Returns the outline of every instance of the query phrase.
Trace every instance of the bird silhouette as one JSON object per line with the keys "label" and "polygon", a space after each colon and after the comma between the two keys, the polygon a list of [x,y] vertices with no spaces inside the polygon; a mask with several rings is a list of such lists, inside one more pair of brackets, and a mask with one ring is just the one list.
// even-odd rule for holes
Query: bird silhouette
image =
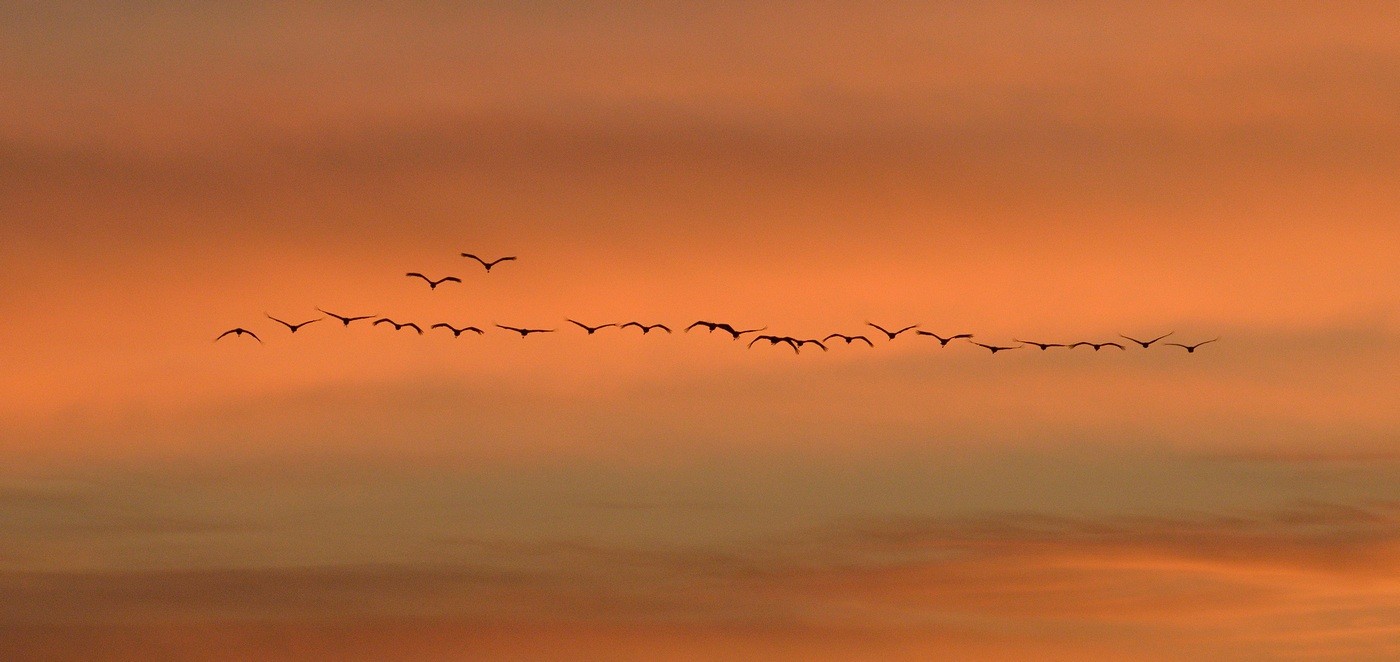
{"label": "bird silhouette", "polygon": [[316,310],[339,320],[347,327],[354,321],[369,319],[376,317],[376,315],[350,316],[344,316],[326,311],[317,307]]}
{"label": "bird silhouette", "polygon": [[609,323],[596,326],[589,326],[580,322],[568,318],[567,321],[573,323],[586,331],[588,335],[592,335],[597,331],[603,328],[612,327],[616,327],[617,323]]}
{"label": "bird silhouette", "polygon": [[396,331],[401,330],[406,327],[415,330],[419,335],[423,335],[423,330],[417,324],[412,322],[404,323],[400,323],[388,318],[381,318],[372,322],[375,326],[386,323],[392,325]]}
{"label": "bird silhouette", "polygon": [[621,328],[626,328],[632,326],[634,326],[640,329],[644,335],[654,329],[659,328],[669,334],[673,332],[669,327],[664,324],[655,324],[647,325],[634,321],[621,324]]}
{"label": "bird silhouette", "polygon": [[462,328],[458,328],[446,323],[438,323],[432,325],[429,329],[445,328],[451,331],[455,337],[460,337],[463,332],[470,331],[474,332],[480,335],[484,334],[484,331],[474,326],[469,326]]}
{"label": "bird silhouette", "polygon": [[956,339],[969,339],[973,338],[973,334],[965,333],[954,335],[947,337],[943,337],[931,332],[921,330],[916,331],[916,335],[930,336],[938,340],[941,347],[946,347],[949,342]]}
{"label": "bird silhouette", "polygon": [[703,321],[697,321],[686,328],[685,333],[697,326],[702,326],[712,333],[716,330],[722,330],[730,334],[733,340],[737,340],[743,335],[750,333],[755,333],[766,329],[766,327],[739,330],[727,323]]}
{"label": "bird silhouette", "polygon": [[507,256],[498,258],[494,260],[488,261],[474,254],[464,252],[460,254],[462,257],[472,259],[480,263],[485,269],[489,273],[493,267],[502,262],[517,260],[516,256]]}
{"label": "bird silhouette", "polygon": [[815,339],[799,339],[793,338],[792,340],[797,344],[799,348],[808,344],[815,344],[824,351],[828,351],[827,346],[819,340]]}
{"label": "bird silhouette", "polygon": [[430,286],[430,290],[435,290],[437,286],[445,282],[451,282],[462,283],[461,279],[454,276],[449,276],[434,280],[433,280],[422,274],[417,272],[410,272],[405,275],[408,277],[416,277],[422,279]]}
{"label": "bird silhouette", "polygon": [[1085,341],[1081,341],[1069,345],[1069,348],[1073,349],[1079,346],[1091,346],[1096,352],[1106,346],[1111,346],[1122,350],[1126,348],[1122,345],[1115,342],[1107,342],[1097,343]]}
{"label": "bird silhouette", "polygon": [[886,335],[889,340],[894,340],[899,335],[907,331],[914,329],[919,325],[916,324],[907,326],[895,331],[890,331],[879,325],[873,323],[867,322],[867,325],[877,329]]}
{"label": "bird silhouette", "polygon": [[1065,344],[1057,343],[1043,343],[1032,341],[1025,341],[1017,339],[1013,339],[1014,341],[1035,346],[1044,351],[1051,347],[1069,347]]}
{"label": "bird silhouette", "polygon": [[1151,345],[1173,334],[1175,332],[1171,332],[1148,341],[1145,341],[1121,334],[1118,335],[1124,338],[1140,345],[1145,349],[1150,348]]}
{"label": "bird silhouette", "polygon": [[1217,338],[1197,343],[1193,345],[1189,345],[1178,343],[1163,343],[1166,345],[1178,346],[1184,349],[1189,353],[1194,353],[1195,349],[1203,345],[1217,341],[1221,338],[1217,337]]}
{"label": "bird silhouette", "polygon": [[240,337],[246,334],[256,340],[261,344],[263,341],[254,333],[241,327],[230,329],[218,335],[214,340],[214,343],[226,336],[232,334],[236,337]]}
{"label": "bird silhouette", "polygon": [[546,329],[524,328],[495,324],[496,327],[519,333],[523,339],[532,333],[539,333],[554,332],[556,329]]}
{"label": "bird silhouette", "polygon": [[295,324],[276,318],[265,312],[265,316],[272,320],[284,325],[288,328],[291,333],[295,333],[304,326],[323,319],[325,318],[318,318]]}
{"label": "bird silhouette", "polygon": [[988,349],[993,354],[994,354],[1000,351],[1011,350],[1021,347],[1019,346],[999,346],[984,344],[979,342],[969,341],[973,344]]}
{"label": "bird silhouette", "polygon": [[869,338],[863,335],[848,335],[837,333],[832,333],[822,339],[828,341],[833,338],[840,338],[848,345],[849,345],[858,340],[863,342],[872,347],[873,345]]}
{"label": "bird silhouette", "polygon": [[793,349],[795,353],[800,353],[800,348],[801,344],[797,342],[795,338],[784,336],[779,336],[768,334],[755,336],[747,346],[751,349],[754,344],[761,340],[767,340],[771,346],[781,343],[786,343]]}

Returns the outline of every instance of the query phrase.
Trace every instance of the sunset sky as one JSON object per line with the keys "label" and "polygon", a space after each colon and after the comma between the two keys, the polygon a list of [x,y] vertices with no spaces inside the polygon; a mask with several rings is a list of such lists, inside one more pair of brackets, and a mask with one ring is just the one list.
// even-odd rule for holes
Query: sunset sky
{"label": "sunset sky", "polygon": [[[497,1],[470,3],[0,3],[0,652],[8,659],[589,659],[1400,660],[1400,32],[1400,11],[1393,2],[621,2]],[[805,337],[872,332],[873,344],[793,351],[682,329],[699,318]],[[980,342],[1119,340],[1130,348],[988,351],[907,334],[888,342],[865,322],[975,335]],[[308,320],[330,311],[486,327],[486,335],[426,334],[324,320],[293,335],[263,315]],[[677,334],[579,330],[564,320],[667,322]],[[1165,343],[1222,339],[1195,351],[1121,341],[1173,332]],[[460,252],[520,258],[486,272]],[[431,291],[405,271],[463,278]],[[492,324],[558,328],[525,340]],[[213,338],[235,326],[265,340]]]}

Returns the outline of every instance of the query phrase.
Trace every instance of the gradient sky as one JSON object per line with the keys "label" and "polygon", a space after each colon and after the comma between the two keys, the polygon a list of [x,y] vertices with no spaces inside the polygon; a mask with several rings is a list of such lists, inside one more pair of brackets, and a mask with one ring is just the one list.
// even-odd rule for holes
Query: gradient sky
{"label": "gradient sky", "polygon": [[[1400,152],[1400,13],[1391,3],[609,2],[500,1],[470,7],[229,3],[2,3],[0,16],[0,533],[0,656],[9,659],[719,659],[1394,659],[1400,656]],[[796,355],[701,334],[574,333],[564,320],[726,321],[800,335],[861,331],[866,321],[976,334],[981,341],[1115,339],[1119,333],[1219,341],[1200,350],[987,352],[915,338]],[[322,322],[291,336],[262,315],[309,319],[315,308],[433,322],[561,327],[553,336],[420,337]],[[521,256],[487,275],[457,253]],[[464,277],[431,293],[404,271]],[[268,342],[212,338],[232,326],[253,328]]]}

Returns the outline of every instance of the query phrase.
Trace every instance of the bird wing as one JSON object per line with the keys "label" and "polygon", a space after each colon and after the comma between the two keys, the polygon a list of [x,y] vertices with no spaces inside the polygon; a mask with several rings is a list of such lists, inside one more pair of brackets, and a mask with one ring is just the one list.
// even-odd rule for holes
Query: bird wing
{"label": "bird wing", "polygon": [[1092,347],[1093,343],[1085,341],[1080,341],[1069,345],[1070,348],[1087,345]]}
{"label": "bird wing", "polygon": [[472,326],[468,326],[461,330],[463,332],[468,331],[472,331],[480,335],[484,335],[484,331],[482,329]]}
{"label": "bird wing", "polygon": [[645,326],[640,323],[634,321],[632,322],[623,323],[620,328],[626,328],[630,326],[635,326],[642,329],[644,333],[647,329]]}
{"label": "bird wing", "polygon": [[840,338],[844,340],[849,343],[853,339],[838,333],[831,333],[822,340],[829,340],[834,337]]}
{"label": "bird wing", "polygon": [[408,327],[414,329],[420,335],[424,334],[422,328],[415,323],[409,322],[411,323],[405,323],[398,328]]}
{"label": "bird wing", "polygon": [[1120,349],[1125,349],[1124,345],[1114,342],[1109,342],[1101,344],[1104,346],[1112,346],[1116,347]]}
{"label": "bird wing", "polygon": [[396,322],[388,318],[381,318],[374,321],[371,325],[378,325],[384,323],[388,323],[393,325],[396,327],[400,326]]}
{"label": "bird wing", "polygon": [[504,325],[496,324],[495,326],[503,329],[510,330],[516,332],[523,332],[526,330],[519,328]]}
{"label": "bird wing", "polygon": [[488,266],[493,266],[496,264],[507,261],[512,261],[516,260],[516,256],[507,256],[498,258],[488,263]]}
{"label": "bird wing", "polygon": [[459,331],[453,327],[449,324],[445,323],[437,323],[430,326],[429,329],[442,328],[448,328],[454,332],[454,333]]}
{"label": "bird wing", "polygon": [[465,253],[460,253],[461,257],[468,258],[475,260],[485,265],[485,261],[481,258],[474,254],[464,252]]}
{"label": "bird wing", "polygon": [[949,340],[956,339],[970,339],[974,337],[973,334],[967,333],[962,334],[958,334],[950,337]]}
{"label": "bird wing", "polygon": [[340,320],[345,321],[349,319],[349,318],[321,309],[318,307],[316,307],[316,311],[317,310]]}
{"label": "bird wing", "polygon": [[460,278],[453,276],[449,276],[441,279],[438,283],[445,282],[455,282],[460,283],[462,282]]}
{"label": "bird wing", "polygon": [[714,326],[706,322],[702,321],[697,321],[686,327],[685,332],[687,332],[697,326],[704,326],[708,328],[712,331],[714,330]]}
{"label": "bird wing", "polygon": [[257,340],[261,344],[263,341],[254,333],[245,329],[241,331]]}
{"label": "bird wing", "polygon": [[[859,340],[865,342],[869,346],[873,348],[873,343],[866,337],[862,335],[852,336],[852,340]],[[848,345],[849,343],[852,341],[848,341]]]}
{"label": "bird wing", "polygon": [[908,331],[917,327],[917,324],[913,325],[909,325],[899,330],[894,332],[895,335]]}
{"label": "bird wing", "polygon": [[886,334],[890,334],[891,332],[877,324],[867,322],[867,325],[871,326],[881,331]]}
{"label": "bird wing", "polygon": [[567,319],[566,317],[566,321],[567,321],[576,325],[586,330],[591,331],[592,329],[586,325],[572,319]]}
{"label": "bird wing", "polygon": [[299,325],[294,325],[265,313],[265,316],[272,320],[282,324],[290,328],[294,328]]}
{"label": "bird wing", "polygon": [[410,272],[406,273],[406,277],[417,277],[426,281],[432,283],[431,279],[424,275],[420,273],[416,272]]}
{"label": "bird wing", "polygon": [[672,333],[672,329],[664,324],[655,324],[650,328],[659,328],[665,331],[669,334]]}
{"label": "bird wing", "polygon": [[214,343],[226,336],[230,334],[236,333],[239,329],[230,329],[218,335],[214,340]]}

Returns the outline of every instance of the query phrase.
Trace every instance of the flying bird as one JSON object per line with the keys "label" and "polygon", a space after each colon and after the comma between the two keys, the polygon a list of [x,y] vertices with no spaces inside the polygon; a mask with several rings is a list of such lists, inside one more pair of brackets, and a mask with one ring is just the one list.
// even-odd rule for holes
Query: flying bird
{"label": "flying bird", "polygon": [[494,260],[488,261],[474,254],[463,252],[460,257],[472,259],[480,263],[485,269],[489,273],[493,267],[502,262],[509,261],[513,261],[517,259],[515,256],[507,256],[498,258]]}
{"label": "flying bird", "polygon": [[1150,348],[1151,345],[1173,334],[1175,332],[1171,332],[1148,341],[1141,340],[1121,334],[1118,335],[1124,338],[1140,345],[1145,349]]}
{"label": "flying bird", "polygon": [[934,333],[920,330],[915,334],[920,335],[933,337],[939,341],[941,347],[945,347],[951,341],[957,339],[970,339],[974,337],[972,333],[964,333],[950,336],[945,338]]}
{"label": "flying bird", "polygon": [[405,275],[408,277],[416,277],[422,279],[430,286],[430,290],[435,290],[437,286],[445,282],[451,282],[462,283],[461,279],[454,276],[449,276],[434,280],[433,280],[422,274],[417,272],[410,272]]}
{"label": "flying bird", "polygon": [[794,338],[785,336],[779,336],[766,334],[755,336],[748,345],[749,349],[756,343],[761,340],[767,340],[771,346],[781,343],[786,343],[793,349],[795,353],[800,353],[800,344]]}
{"label": "flying bird", "polygon": [[1105,346],[1111,346],[1122,350],[1126,348],[1122,345],[1115,342],[1106,342],[1098,343],[1083,341],[1068,345],[1072,349],[1076,347],[1085,345],[1093,347],[1094,351],[1098,351]]}
{"label": "flying bird", "polygon": [[354,321],[369,319],[376,317],[375,315],[370,315],[347,317],[326,311],[317,307],[317,310],[339,320],[347,327]]}
{"label": "flying bird", "polygon": [[664,324],[657,323],[659,324],[646,325],[635,321],[633,321],[622,324],[620,328],[626,328],[630,326],[634,326],[640,329],[644,335],[654,329],[659,328],[669,334],[673,332],[669,327]]}
{"label": "flying bird", "polygon": [[603,328],[612,327],[616,327],[617,323],[609,323],[596,326],[589,326],[580,322],[568,318],[566,321],[573,323],[586,331],[588,335],[592,335],[597,331]]}
{"label": "flying bird", "polygon": [[907,326],[896,331],[890,331],[879,325],[873,323],[867,322],[867,325],[875,328],[884,333],[889,340],[893,340],[902,333],[914,329],[919,325],[916,324]]}
{"label": "flying bird", "polygon": [[1217,338],[1197,343],[1193,345],[1189,345],[1178,343],[1163,343],[1166,345],[1178,346],[1184,349],[1189,353],[1194,353],[1195,349],[1203,345],[1220,340],[1219,336]]}
{"label": "flying bird", "polygon": [[325,318],[318,318],[299,323],[293,324],[277,318],[265,312],[265,316],[272,320],[284,325],[289,329],[291,333],[295,333],[302,327],[311,323],[321,320]]}
{"label": "flying bird", "polygon": [[993,354],[994,354],[1000,351],[1016,349],[1021,346],[1001,346],[989,345],[973,341],[969,341],[973,344],[988,349]]}
{"label": "flying bird", "polygon": [[849,345],[858,340],[863,342],[872,347],[873,347],[873,343],[865,335],[848,335],[837,333],[831,333],[822,340],[828,341],[833,338],[840,338],[848,345]]}
{"label": "flying bird", "polygon": [[702,326],[712,333],[716,330],[722,330],[730,334],[733,340],[738,340],[742,335],[750,333],[755,333],[766,329],[767,327],[739,330],[727,323],[720,323],[705,321],[698,321],[685,328],[686,333],[697,326]]}
{"label": "flying bird", "polygon": [[554,332],[554,329],[544,329],[522,328],[496,324],[496,327],[519,333],[523,339],[532,333],[537,333]]}
{"label": "flying bird", "polygon": [[1033,345],[1044,351],[1051,347],[1068,347],[1068,345],[1059,343],[1043,343],[1032,341],[1025,341],[1017,339],[1013,339],[1014,341],[1025,344]]}
{"label": "flying bird", "polygon": [[455,337],[460,337],[463,332],[470,331],[474,332],[480,335],[484,334],[484,331],[474,326],[469,326],[462,328],[458,328],[446,323],[438,323],[432,325],[429,329],[445,328],[451,331]]}
{"label": "flying bird", "polygon": [[815,344],[824,351],[828,351],[827,346],[822,342],[816,339],[794,339],[793,340],[799,348],[808,344]]}
{"label": "flying bird", "polygon": [[415,330],[419,335],[423,335],[423,330],[416,324],[412,322],[404,323],[400,323],[388,318],[381,318],[374,321],[372,324],[376,326],[380,324],[387,323],[392,325],[396,331],[401,330],[406,327]]}
{"label": "flying bird", "polygon": [[230,329],[222,333],[214,339],[214,343],[226,336],[232,334],[236,337],[240,337],[245,334],[262,343],[261,339],[254,333],[241,327]]}

